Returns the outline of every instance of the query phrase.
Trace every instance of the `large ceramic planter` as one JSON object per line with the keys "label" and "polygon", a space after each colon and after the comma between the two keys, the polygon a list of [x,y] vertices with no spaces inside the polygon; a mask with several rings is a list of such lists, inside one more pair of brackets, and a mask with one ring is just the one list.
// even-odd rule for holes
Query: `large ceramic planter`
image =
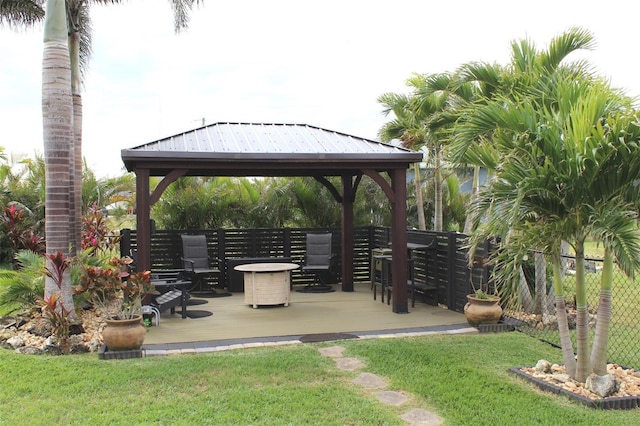
{"label": "large ceramic planter", "polygon": [[140,349],[143,344],[146,332],[141,316],[137,316],[131,319],[115,320],[106,320],[106,325],[102,332],[103,341],[109,351],[119,351]]}
{"label": "large ceramic planter", "polygon": [[486,299],[478,298],[473,295],[467,295],[468,302],[463,309],[468,322],[471,326],[476,327],[481,324],[494,324],[498,323],[502,315],[502,309],[499,303],[501,298],[493,297]]}

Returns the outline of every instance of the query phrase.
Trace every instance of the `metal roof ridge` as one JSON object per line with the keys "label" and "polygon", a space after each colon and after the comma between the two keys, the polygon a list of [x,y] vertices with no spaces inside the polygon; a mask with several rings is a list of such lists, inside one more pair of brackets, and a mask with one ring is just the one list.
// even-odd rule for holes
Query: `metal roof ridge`
{"label": "metal roof ridge", "polygon": [[273,126],[302,127],[318,130],[340,136],[385,146],[392,147],[401,151],[412,152],[413,151],[405,147],[363,137],[353,135],[342,132],[304,123],[273,123],[220,121],[180,132],[152,141],[123,150],[123,151],[138,150],[164,141],[186,136],[188,134],[194,134],[200,130],[212,128],[225,125],[238,126],[254,126],[258,127]]}

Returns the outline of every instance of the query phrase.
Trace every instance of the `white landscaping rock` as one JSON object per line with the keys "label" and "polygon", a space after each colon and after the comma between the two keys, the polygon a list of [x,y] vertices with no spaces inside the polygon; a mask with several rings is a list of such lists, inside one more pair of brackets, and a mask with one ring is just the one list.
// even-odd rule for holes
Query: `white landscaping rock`
{"label": "white landscaping rock", "polygon": [[21,347],[25,345],[24,341],[21,337],[17,336],[13,336],[7,340],[7,344],[8,344],[14,349]]}
{"label": "white landscaping rock", "polygon": [[551,371],[551,363],[546,360],[542,359],[537,362],[537,363],[534,370],[544,373],[550,373]]}
{"label": "white landscaping rock", "polygon": [[594,373],[588,376],[585,384],[585,388],[590,391],[598,395],[603,398],[607,397],[613,394],[618,391],[619,387],[619,383],[613,375],[609,374],[604,375],[600,376]]}

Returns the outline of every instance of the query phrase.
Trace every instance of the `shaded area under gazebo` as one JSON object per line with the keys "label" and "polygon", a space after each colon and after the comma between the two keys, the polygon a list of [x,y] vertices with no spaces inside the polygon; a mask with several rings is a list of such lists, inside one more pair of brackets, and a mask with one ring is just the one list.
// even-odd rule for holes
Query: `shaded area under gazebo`
{"label": "shaded area under gazebo", "polygon": [[207,298],[206,303],[188,307],[187,311],[208,311],[211,315],[195,318],[182,319],[179,311],[172,315],[168,310],[162,314],[159,327],[149,326],[144,345],[145,350],[166,349],[183,349],[226,346],[250,342],[283,341],[296,340],[304,336],[324,334],[350,334],[355,335],[407,333],[441,330],[469,330],[464,314],[452,311],[440,306],[417,303],[406,315],[397,315],[390,311],[386,303],[373,299],[369,283],[356,282],[353,292],[311,293],[292,292],[289,306],[261,306],[255,309],[245,303],[241,293],[227,298]]}
{"label": "shaded area under gazebo", "polygon": [[[216,123],[122,151],[121,156],[127,170],[136,173],[136,197],[138,268],[142,270],[150,269],[150,240],[151,236],[150,209],[170,184],[181,176],[312,176],[327,188],[342,208],[341,235],[342,239],[341,288],[343,292],[354,292],[353,267],[353,204],[356,192],[363,176],[368,176],[380,186],[390,201],[392,217],[392,235],[391,242],[394,247],[405,247],[407,243],[406,216],[406,171],[410,164],[422,160],[422,154],[399,147],[303,124],[235,123]],[[394,277],[392,311],[396,313],[408,313],[407,270],[407,251],[394,249],[391,269]],[[164,177],[151,192],[149,179],[153,176]],[[342,185],[338,189],[328,180],[329,176],[340,176]]]}

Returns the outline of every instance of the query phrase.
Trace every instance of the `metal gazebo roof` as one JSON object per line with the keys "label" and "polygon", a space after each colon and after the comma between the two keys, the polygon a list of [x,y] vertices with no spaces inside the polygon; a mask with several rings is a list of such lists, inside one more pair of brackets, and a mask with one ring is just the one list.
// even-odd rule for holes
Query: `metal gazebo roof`
{"label": "metal gazebo roof", "polygon": [[287,176],[340,175],[345,170],[355,170],[365,168],[375,170],[384,170],[395,164],[405,168],[411,163],[422,160],[421,154],[396,146],[304,124],[242,123],[223,122],[209,125],[122,151],[122,158],[129,172],[140,166],[151,168],[152,175],[163,175],[174,168],[189,168],[188,175],[267,176]]}
{"label": "metal gazebo roof", "polygon": [[[121,151],[121,157],[127,169],[136,173],[136,198],[138,267],[144,270],[150,269],[150,210],[166,188],[180,176],[310,176],[322,183],[342,206],[342,291],[353,291],[353,200],[363,175],[369,176],[382,188],[390,202],[392,217],[392,247],[405,247],[407,243],[406,222],[406,170],[411,163],[422,161],[422,154],[399,147],[303,124],[249,123],[225,123],[216,123]],[[394,279],[392,307],[394,313],[408,313],[407,280],[407,254],[405,250],[393,250],[392,271]],[[150,176],[164,176],[161,182],[151,191]],[[341,176],[341,187],[336,187],[324,176]]]}

